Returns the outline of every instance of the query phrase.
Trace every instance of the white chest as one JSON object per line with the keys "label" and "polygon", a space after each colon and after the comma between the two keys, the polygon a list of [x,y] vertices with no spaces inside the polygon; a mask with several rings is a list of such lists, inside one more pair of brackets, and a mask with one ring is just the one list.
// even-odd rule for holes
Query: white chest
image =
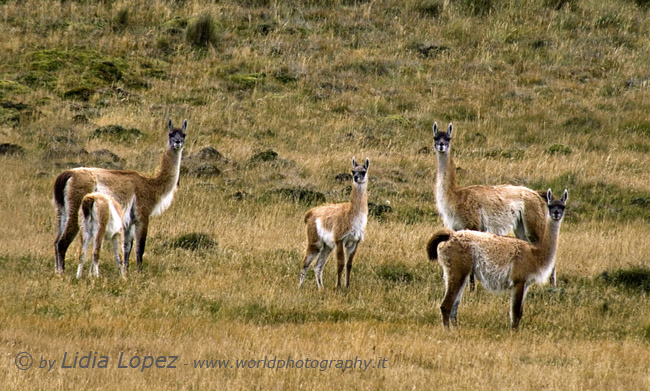
{"label": "white chest", "polygon": [[350,239],[354,241],[362,241],[364,237],[364,234],[367,223],[367,214],[361,214],[353,219],[351,227],[350,235]]}
{"label": "white chest", "polygon": [[163,213],[167,209],[168,209],[172,202],[177,186],[174,186],[171,190],[163,195],[155,206],[152,211],[151,216],[157,216]]}

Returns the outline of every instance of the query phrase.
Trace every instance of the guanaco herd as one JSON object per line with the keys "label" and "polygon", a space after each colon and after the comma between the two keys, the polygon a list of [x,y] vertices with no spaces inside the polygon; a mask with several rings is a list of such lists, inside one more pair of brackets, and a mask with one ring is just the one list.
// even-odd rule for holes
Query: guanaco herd
{"label": "guanaco herd", "polygon": [[[486,290],[494,292],[511,291],[511,328],[517,329],[523,313],[523,303],[528,286],[534,282],[555,284],[555,256],[568,193],[566,188],[560,200],[555,199],[550,188],[545,192],[538,192],[522,186],[477,186],[457,187],[455,177],[456,169],[451,153],[452,123],[444,133],[433,123],[434,148],[437,158],[437,170],[435,191],[436,205],[445,227],[433,234],[426,247],[428,258],[441,264],[444,274],[445,294],[440,307],[444,327],[457,326],[457,310],[467,282],[473,291],[476,278]],[[67,250],[81,228],[81,247],[76,278],[81,278],[89,246],[93,243],[92,261],[89,275],[99,277],[99,257],[103,239],[112,241],[115,261],[122,278],[126,278],[130,254],[134,244],[138,268],[141,272],[150,216],[159,215],[170,206],[178,186],[182,153],[185,143],[187,120],[177,129],[169,118],[168,127],[168,143],[156,173],[152,177],[135,171],[80,167],[64,171],[57,176],[54,185],[54,202],[57,213],[57,234],[55,242],[55,273],[63,275]],[[349,289],[352,264],[359,243],[363,240],[368,216],[367,194],[369,158],[361,166],[352,157],[352,188],[349,202],[319,206],[308,211],[305,215],[307,242],[298,285],[302,286],[312,262],[318,289],[323,289],[322,271],[330,253],[336,248],[337,268],[337,289],[341,286],[342,272],[346,269],[344,285]]]}

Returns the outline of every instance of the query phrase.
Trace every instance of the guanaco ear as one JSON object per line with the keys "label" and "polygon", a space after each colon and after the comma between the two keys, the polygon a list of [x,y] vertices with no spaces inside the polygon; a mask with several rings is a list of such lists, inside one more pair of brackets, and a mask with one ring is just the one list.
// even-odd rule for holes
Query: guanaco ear
{"label": "guanaco ear", "polygon": [[550,205],[553,200],[552,192],[550,188],[548,188],[546,196],[548,205]]}
{"label": "guanaco ear", "polygon": [[365,163],[364,168],[367,170],[369,167],[369,160],[367,157]]}
{"label": "guanaco ear", "polygon": [[451,137],[452,131],[453,130],[452,127],[452,123],[450,122],[448,126],[448,130],[447,133],[449,137]]}
{"label": "guanaco ear", "polygon": [[354,169],[357,165],[356,162],[355,157],[352,157],[352,165]]}
{"label": "guanaco ear", "polygon": [[170,132],[171,132],[173,128],[172,119],[173,118],[169,118],[168,124],[168,128]]}
{"label": "guanaco ear", "polygon": [[565,189],[562,197],[562,203],[565,204],[568,198],[568,191],[569,190]]}
{"label": "guanaco ear", "polygon": [[187,128],[187,119],[184,119],[183,123],[182,128],[183,133],[185,133]]}
{"label": "guanaco ear", "polygon": [[438,127],[437,122],[434,122],[433,127],[433,131],[434,137],[436,137],[438,133]]}

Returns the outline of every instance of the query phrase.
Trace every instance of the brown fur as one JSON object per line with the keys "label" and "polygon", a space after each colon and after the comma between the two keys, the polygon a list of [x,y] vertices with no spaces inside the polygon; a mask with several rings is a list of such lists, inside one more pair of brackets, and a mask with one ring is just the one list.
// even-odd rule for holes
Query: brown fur
{"label": "brown fur", "polygon": [[[178,183],[180,163],[187,121],[183,125],[183,129],[173,128],[169,120],[169,142],[156,173],[152,176],[129,170],[111,170],[99,168],[78,168],[62,172],[55,180],[54,191],[55,206],[57,210],[58,230],[55,242],[56,272],[62,275],[65,265],[65,253],[79,230],[77,215],[82,199],[86,194],[97,191],[107,193],[123,208],[126,227],[124,246],[124,264],[127,269],[134,236],[138,269],[141,270],[142,260],[148,228],[149,219],[164,196],[174,191]],[[172,140],[178,140],[182,134],[183,141],[179,147],[172,146]]]}
{"label": "brown fur", "polygon": [[553,218],[547,218],[544,233],[537,244],[514,238],[500,236],[492,234],[465,230],[454,232],[445,229],[435,233],[427,245],[427,252],[430,260],[438,259],[443,268],[445,276],[445,296],[440,307],[444,326],[449,326],[450,319],[455,326],[457,317],[457,310],[464,287],[471,272],[474,271],[486,289],[494,291],[511,290],[513,295],[511,306],[511,325],[513,329],[517,328],[523,312],[523,303],[527,287],[534,282],[544,283],[554,268],[559,231],[567,196],[566,190],[562,201],[554,200],[549,192],[547,209]]}
{"label": "brown fur", "polygon": [[[341,286],[342,269],[346,268],[345,286],[349,288],[349,282],[352,264],[357,248],[358,243],[363,239],[368,212],[367,195],[367,170],[369,163],[367,159],[365,166],[357,166],[353,158],[353,170],[354,175],[350,201],[345,203],[323,205],[312,209],[305,214],[304,220],[307,226],[307,240],[306,253],[302,263],[302,269],[300,279],[300,286],[302,286],[307,271],[312,261],[316,258],[318,259],[314,268],[318,287],[322,290],[322,270],[331,251],[336,247],[337,265],[337,289]],[[357,174],[363,171],[363,183],[356,183]]]}
{"label": "brown fur", "polygon": [[427,243],[427,253],[428,257],[431,261],[436,260],[438,256],[437,251],[438,244],[446,241],[450,239],[450,238],[453,233],[454,232],[450,230],[445,229],[437,231]]}
{"label": "brown fur", "polygon": [[124,238],[123,217],[123,211],[119,204],[109,196],[99,193],[91,193],[84,196],[81,205],[81,228],[82,232],[81,239],[81,248],[79,258],[79,266],[77,274],[77,278],[81,278],[84,264],[87,255],[87,251],[91,241],[93,242],[93,249],[92,262],[90,270],[92,275],[99,276],[99,261],[102,244],[107,235],[107,230],[111,224],[115,224],[111,220],[113,217],[110,209],[112,205],[118,215],[117,222],[119,229],[115,232],[111,232],[110,239],[113,246],[115,261],[122,277],[126,279],[126,270],[123,263],[123,242]]}
{"label": "brown fur", "polygon": [[[546,200],[541,193],[522,186],[501,185],[497,186],[478,185],[463,187],[458,187],[456,183],[456,167],[451,152],[451,144],[448,150],[443,153],[436,150],[438,162],[438,172],[436,180],[436,194],[437,206],[442,216],[446,228],[454,230],[466,229],[505,235],[514,230],[515,236],[533,243],[538,243],[544,232],[546,218]],[[523,210],[519,211],[513,210],[512,204],[523,203]],[[470,279],[470,290],[474,290],[474,280],[471,274]],[[551,278],[551,284],[555,286],[555,270]]]}

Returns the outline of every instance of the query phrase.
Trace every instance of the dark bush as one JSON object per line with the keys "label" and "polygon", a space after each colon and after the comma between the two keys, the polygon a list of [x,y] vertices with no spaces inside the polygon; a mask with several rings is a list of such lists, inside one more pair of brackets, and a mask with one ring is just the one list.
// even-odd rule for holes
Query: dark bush
{"label": "dark bush", "polygon": [[378,204],[370,202],[368,203],[369,215],[375,217],[376,217],[380,219],[382,218],[384,214],[393,212],[392,211],[392,207],[390,205],[382,204]]}
{"label": "dark bush", "polygon": [[139,138],[144,135],[141,131],[135,128],[125,128],[119,125],[108,125],[97,128],[91,135],[92,138],[107,138],[112,140],[121,141],[131,141]]}
{"label": "dark bush", "polygon": [[273,190],[269,193],[276,195],[279,195],[284,198],[288,199],[295,202],[300,202],[306,204],[318,204],[323,203],[327,200],[324,194],[320,192],[301,187],[289,187],[287,188],[282,188]]}
{"label": "dark bush", "polygon": [[279,154],[271,149],[260,152],[258,153],[257,153],[251,157],[250,161],[251,163],[264,162],[273,161],[277,159]]}
{"label": "dark bush", "polygon": [[553,145],[549,147],[546,151],[547,154],[552,155],[568,155],[572,153],[572,149],[570,147],[560,144],[553,144]]}

